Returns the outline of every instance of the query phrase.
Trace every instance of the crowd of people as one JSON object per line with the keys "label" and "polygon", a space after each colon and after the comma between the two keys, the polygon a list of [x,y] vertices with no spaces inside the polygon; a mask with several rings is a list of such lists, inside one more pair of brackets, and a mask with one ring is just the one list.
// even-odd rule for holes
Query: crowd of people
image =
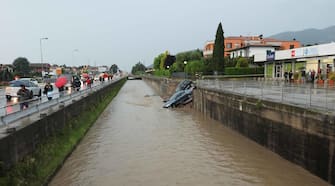
{"label": "crowd of people", "polygon": [[[20,105],[20,110],[23,110],[29,107],[29,102],[32,97],[31,92],[23,84],[19,86],[22,87],[18,90],[17,94]],[[71,85],[71,86],[75,91],[79,91],[82,85],[82,84],[88,88],[91,88],[94,82],[94,80],[91,76],[87,76],[81,80],[79,76],[72,76]],[[43,89],[43,95],[45,95],[46,96],[48,100],[52,100],[54,92],[54,88],[50,81],[47,81]],[[59,96],[62,97],[65,91],[65,84],[61,86],[56,86],[57,89],[58,87]],[[105,80],[105,79],[110,80],[112,79],[112,76],[106,76],[108,77],[101,76],[100,75],[99,80],[102,84]]]}
{"label": "crowd of people", "polygon": [[[291,71],[287,72],[286,70],[284,73],[285,82],[292,82],[298,77],[300,78],[300,79],[303,83],[308,82],[313,82],[320,77],[321,77],[321,69],[319,73],[315,73],[317,72],[314,70],[309,70],[306,74],[306,71],[304,70],[300,71],[300,73],[298,72],[295,72],[295,74]],[[293,76],[298,76],[296,77]]]}

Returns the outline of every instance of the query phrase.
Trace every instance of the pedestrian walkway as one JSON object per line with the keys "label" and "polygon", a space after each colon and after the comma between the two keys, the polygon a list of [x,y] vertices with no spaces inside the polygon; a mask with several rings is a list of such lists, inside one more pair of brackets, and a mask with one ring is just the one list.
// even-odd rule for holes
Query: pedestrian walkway
{"label": "pedestrian walkway", "polygon": [[215,89],[229,92],[249,97],[257,98],[262,100],[266,100],[288,104],[320,111],[327,112],[331,114],[335,114],[335,87],[318,86],[317,84],[307,83],[303,84],[289,83],[282,81],[259,81],[255,80],[233,81],[204,80],[203,80],[197,80],[197,86],[210,89]]}

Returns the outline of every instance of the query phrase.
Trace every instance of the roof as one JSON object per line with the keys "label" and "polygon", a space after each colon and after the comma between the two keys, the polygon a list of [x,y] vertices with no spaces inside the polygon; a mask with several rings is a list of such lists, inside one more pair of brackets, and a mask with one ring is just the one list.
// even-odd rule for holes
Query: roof
{"label": "roof", "polygon": [[248,48],[253,47],[261,47],[259,48],[265,47],[263,48],[268,47],[279,48],[279,46],[277,46],[266,44],[254,44],[250,45],[247,45],[242,47],[229,50],[226,50],[230,52],[233,51],[238,51],[239,50]]}

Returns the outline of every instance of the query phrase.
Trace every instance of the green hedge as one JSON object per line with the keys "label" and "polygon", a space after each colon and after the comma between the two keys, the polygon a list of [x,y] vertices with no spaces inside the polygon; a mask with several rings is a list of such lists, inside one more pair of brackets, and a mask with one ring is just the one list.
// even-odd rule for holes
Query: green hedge
{"label": "green hedge", "polygon": [[225,75],[240,75],[257,74],[264,74],[264,67],[258,67],[254,68],[250,67],[242,67],[238,68],[232,67],[228,67],[230,68],[225,68]]}

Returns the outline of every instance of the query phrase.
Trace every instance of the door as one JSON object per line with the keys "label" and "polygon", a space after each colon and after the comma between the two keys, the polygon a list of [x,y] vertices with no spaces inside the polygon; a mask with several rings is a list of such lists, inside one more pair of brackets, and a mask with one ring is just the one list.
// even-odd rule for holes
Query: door
{"label": "door", "polygon": [[282,64],[276,64],[275,67],[275,78],[281,78],[282,76]]}

